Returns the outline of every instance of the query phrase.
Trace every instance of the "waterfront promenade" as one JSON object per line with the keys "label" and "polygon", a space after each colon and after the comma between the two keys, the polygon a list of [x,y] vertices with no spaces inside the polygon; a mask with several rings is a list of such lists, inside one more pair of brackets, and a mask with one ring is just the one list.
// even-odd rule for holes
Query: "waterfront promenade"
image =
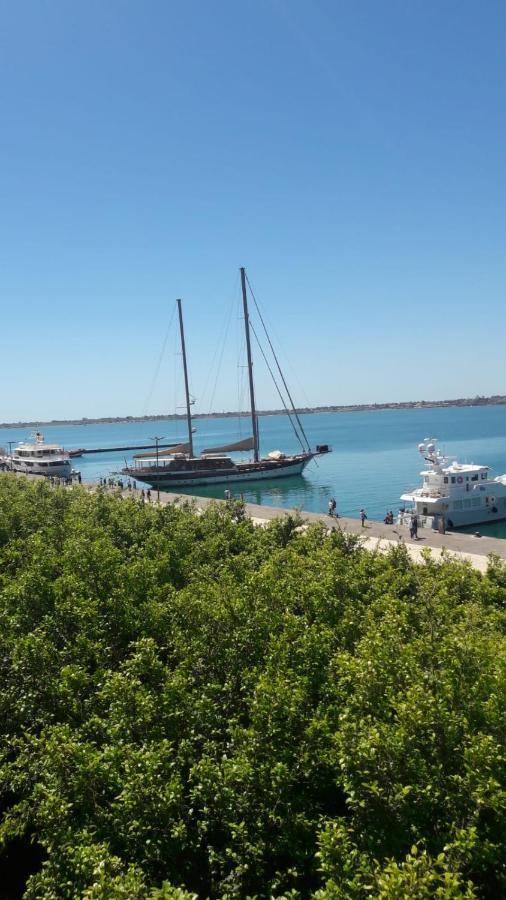
{"label": "waterfront promenade", "polygon": [[[466,533],[452,532],[442,535],[429,529],[418,529],[418,540],[410,539],[408,526],[387,525],[377,521],[367,520],[363,528],[359,519],[341,517],[337,518],[322,514],[300,510],[280,508],[249,503],[244,503],[245,511],[255,524],[261,526],[276,518],[292,515],[299,515],[306,524],[319,523],[324,524],[327,528],[340,529],[345,533],[357,535],[363,538],[365,547],[373,552],[379,550],[385,552],[392,546],[401,542],[405,544],[409,554],[415,561],[421,561],[423,549],[429,549],[436,560],[445,551],[471,563],[473,567],[481,571],[486,571],[490,554],[494,554],[506,561],[506,540],[489,537],[478,537]],[[160,504],[192,502],[197,510],[202,510],[212,503],[226,504],[228,500],[215,500],[202,497],[160,491]],[[140,495],[141,491],[123,491],[124,496]],[[156,491],[151,491],[152,502],[156,502]]]}
{"label": "waterfront promenade", "polygon": [[[436,560],[445,551],[462,560],[466,560],[475,568],[483,572],[487,569],[489,555],[493,554],[506,562],[506,540],[490,537],[482,537],[460,532],[450,532],[443,535],[429,529],[419,528],[417,541],[410,538],[408,527],[403,525],[385,525],[384,523],[368,519],[363,528],[359,519],[344,517],[331,517],[327,514],[311,512],[297,509],[288,509],[249,503],[244,503],[245,512],[252,520],[255,525],[261,526],[276,518],[298,515],[305,524],[318,523],[323,524],[326,528],[339,529],[348,534],[360,536],[367,550],[385,552],[392,546],[401,543],[405,545],[409,554],[414,561],[421,561],[423,551],[428,549]],[[230,501],[159,491],[159,502],[163,505],[170,503],[191,503],[197,511],[203,510],[213,503],[225,504]],[[104,489],[108,492],[120,493],[125,498],[142,499],[142,489],[120,489],[116,487],[101,488],[98,483],[83,482],[82,487],[91,491]],[[151,503],[157,503],[157,491],[151,490]],[[18,477],[39,478],[40,476],[27,475],[18,473]],[[78,485],[73,485],[67,489],[72,489]]]}

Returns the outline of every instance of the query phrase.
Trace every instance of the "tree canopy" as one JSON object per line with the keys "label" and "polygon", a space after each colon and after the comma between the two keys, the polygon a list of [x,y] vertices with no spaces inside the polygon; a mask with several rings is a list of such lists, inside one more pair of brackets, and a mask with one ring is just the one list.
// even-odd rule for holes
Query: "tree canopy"
{"label": "tree canopy", "polygon": [[387,554],[366,552],[360,540],[316,526],[301,531],[298,519],[290,516],[255,529],[238,504],[215,504],[200,515],[189,505],[159,507],[105,493],[63,488],[0,475],[0,863],[5,897],[182,900],[190,898],[429,898],[489,898],[506,895],[505,668],[506,569],[492,558],[486,576],[449,558],[414,565],[402,544]]}

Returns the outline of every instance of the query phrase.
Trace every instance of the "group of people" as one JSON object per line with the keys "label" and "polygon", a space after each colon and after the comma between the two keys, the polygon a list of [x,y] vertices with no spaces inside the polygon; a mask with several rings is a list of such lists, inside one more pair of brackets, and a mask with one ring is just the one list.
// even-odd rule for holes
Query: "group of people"
{"label": "group of people", "polygon": [[69,486],[73,484],[74,478],[80,485],[82,481],[81,473],[79,472],[74,475],[64,476],[49,476],[49,481],[51,485],[56,486]]}
{"label": "group of people", "polygon": [[127,489],[128,490],[136,490],[137,486],[135,481],[132,482],[129,478],[125,485],[125,483],[123,479],[116,478],[112,477],[100,477],[99,480],[99,486],[104,488],[111,487],[115,487],[121,490]]}
{"label": "group of people", "polygon": [[[338,518],[337,507],[336,499],[333,497],[328,500],[328,514],[330,517],[334,517]],[[365,523],[368,517],[365,509],[361,508],[359,513],[362,527],[365,527]]]}
{"label": "group of people", "polygon": [[[416,513],[412,513],[409,520],[409,527],[410,537],[413,539],[418,539],[418,518]],[[328,502],[328,515],[331,517],[338,517],[336,500],[332,497]],[[392,510],[386,512],[383,522],[387,525],[394,525],[394,514]],[[368,517],[365,509],[361,508],[359,514],[361,522],[361,526],[365,528],[365,523]],[[399,512],[398,520],[398,524],[402,524],[404,510]]]}
{"label": "group of people", "polygon": [[413,513],[410,518],[409,523],[410,537],[413,539],[418,539],[418,519],[416,513]]}
{"label": "group of people", "polygon": [[[330,517],[334,517],[338,518],[336,498],[332,497],[328,502],[328,514]],[[359,515],[360,515],[361,523],[362,527],[365,527],[365,521],[368,519],[366,511],[362,508]]]}
{"label": "group of people", "polygon": [[[409,527],[410,537],[413,539],[418,539],[418,518],[416,513],[411,513],[409,520]],[[384,519],[384,523],[390,525],[394,525],[394,518],[393,511],[389,510],[386,514]],[[397,524],[402,525],[404,521],[404,516],[406,511],[404,508],[399,510],[397,518]]]}
{"label": "group of people", "polygon": [[[137,483],[128,479],[126,483],[121,479],[117,478],[110,476],[112,477],[103,477],[99,478],[99,486],[102,488],[116,488],[122,491],[126,489],[128,491],[137,491]],[[152,498],[151,491],[150,489],[144,490],[144,487],[140,492],[140,502],[143,503],[147,502],[150,503]]]}

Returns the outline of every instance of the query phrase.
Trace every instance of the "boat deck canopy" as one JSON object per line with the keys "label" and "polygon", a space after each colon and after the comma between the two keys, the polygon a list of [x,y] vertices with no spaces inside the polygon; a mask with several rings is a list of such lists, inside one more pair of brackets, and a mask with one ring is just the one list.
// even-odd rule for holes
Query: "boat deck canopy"
{"label": "boat deck canopy", "polygon": [[400,499],[404,501],[415,502],[420,502],[426,505],[429,505],[438,503],[447,498],[442,497],[438,497],[424,496],[413,494],[406,493],[401,495]]}

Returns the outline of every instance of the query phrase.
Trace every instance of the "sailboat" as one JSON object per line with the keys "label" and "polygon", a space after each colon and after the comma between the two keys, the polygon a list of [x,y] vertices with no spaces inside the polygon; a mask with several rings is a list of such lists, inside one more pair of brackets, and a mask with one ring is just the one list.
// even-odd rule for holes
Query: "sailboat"
{"label": "sailboat", "polygon": [[[187,441],[153,454],[137,454],[133,459],[133,464],[124,468],[123,473],[156,489],[166,489],[227,483],[250,482],[299,475],[313,458],[332,450],[327,443],[311,449],[278,363],[278,368],[292,406],[291,412],[285,408],[301,446],[301,452],[289,455],[275,449],[262,458],[260,451],[258,415],[256,409],[249,317],[245,268],[240,268],[249,384],[252,435],[246,439],[220,446],[204,449],[198,457],[194,454],[192,421],[185,339],[181,299],[177,300],[186,403]],[[253,450],[253,459],[235,462],[228,453]]]}

